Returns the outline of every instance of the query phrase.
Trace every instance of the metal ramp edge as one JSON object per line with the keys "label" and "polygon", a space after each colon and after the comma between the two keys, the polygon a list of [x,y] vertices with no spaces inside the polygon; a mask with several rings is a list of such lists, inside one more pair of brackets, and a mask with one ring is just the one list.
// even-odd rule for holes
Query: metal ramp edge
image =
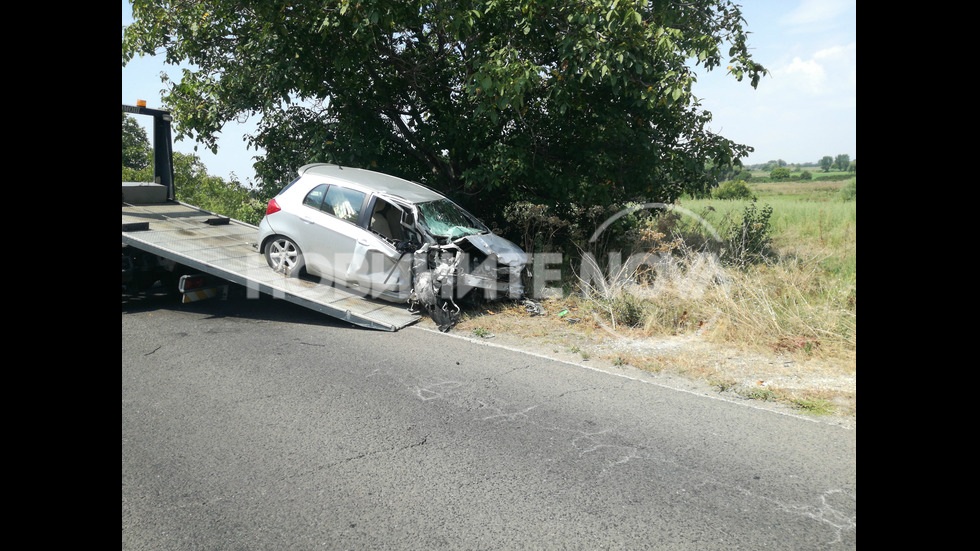
{"label": "metal ramp edge", "polygon": [[216,219],[214,215],[188,205],[171,203],[156,205],[130,205],[123,203],[123,224],[149,223],[149,229],[122,232],[122,242],[180,263],[199,271],[217,276],[245,287],[249,297],[257,297],[261,293],[285,300],[361,327],[391,331],[396,331],[419,320],[421,315],[410,313],[406,304],[397,304],[374,299],[348,289],[285,276],[270,269],[263,255],[258,252],[254,242],[258,228],[232,218],[222,225],[212,225],[207,222]]}

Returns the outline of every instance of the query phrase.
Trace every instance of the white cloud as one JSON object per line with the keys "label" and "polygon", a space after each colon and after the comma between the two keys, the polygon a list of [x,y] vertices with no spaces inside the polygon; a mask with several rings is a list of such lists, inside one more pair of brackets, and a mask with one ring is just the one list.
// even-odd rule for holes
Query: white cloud
{"label": "white cloud", "polygon": [[782,24],[802,27],[806,26],[819,25],[833,21],[847,11],[856,2],[853,0],[803,0],[797,8],[780,19]]}
{"label": "white cloud", "polygon": [[799,93],[821,96],[831,94],[851,94],[856,90],[856,42],[847,45],[830,47],[815,52],[807,58],[796,56],[788,64],[772,69],[773,81],[781,90],[791,89]]}
{"label": "white cloud", "polygon": [[814,60],[803,60],[796,56],[789,65],[784,68],[774,72],[774,77],[777,81],[788,82],[791,87],[802,89],[813,94],[820,94],[826,85],[827,77],[823,66]]}

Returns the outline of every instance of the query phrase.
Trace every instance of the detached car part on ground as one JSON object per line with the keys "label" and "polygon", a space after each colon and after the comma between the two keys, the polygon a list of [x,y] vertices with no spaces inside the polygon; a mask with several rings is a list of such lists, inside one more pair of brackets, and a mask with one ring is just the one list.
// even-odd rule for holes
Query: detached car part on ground
{"label": "detached car part on ground", "polygon": [[298,177],[269,202],[267,212],[259,226],[258,244],[271,268],[293,278],[305,273],[326,283],[348,287],[370,297],[395,302],[406,302],[412,310],[422,309],[430,315],[443,332],[457,322],[460,309],[456,301],[478,291],[488,299],[520,298],[525,294],[522,279],[528,256],[515,244],[491,232],[478,219],[441,194],[419,184],[373,171],[326,164],[311,164],[299,168]]}

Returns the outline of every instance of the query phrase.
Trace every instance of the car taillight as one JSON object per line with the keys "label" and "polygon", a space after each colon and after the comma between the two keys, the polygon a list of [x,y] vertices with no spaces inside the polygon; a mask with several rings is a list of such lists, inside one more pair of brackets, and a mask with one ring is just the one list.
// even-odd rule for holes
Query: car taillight
{"label": "car taillight", "polygon": [[267,206],[266,215],[272,214],[281,210],[275,199],[270,199]]}

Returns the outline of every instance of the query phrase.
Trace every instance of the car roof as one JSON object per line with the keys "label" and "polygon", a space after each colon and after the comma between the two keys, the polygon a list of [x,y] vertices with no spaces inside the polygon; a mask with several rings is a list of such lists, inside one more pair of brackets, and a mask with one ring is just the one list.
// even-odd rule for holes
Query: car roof
{"label": "car roof", "polygon": [[420,184],[393,176],[368,170],[323,163],[303,165],[298,171],[299,176],[311,175],[320,176],[345,183],[369,192],[380,192],[415,203],[419,203],[446,198],[441,194]]}

